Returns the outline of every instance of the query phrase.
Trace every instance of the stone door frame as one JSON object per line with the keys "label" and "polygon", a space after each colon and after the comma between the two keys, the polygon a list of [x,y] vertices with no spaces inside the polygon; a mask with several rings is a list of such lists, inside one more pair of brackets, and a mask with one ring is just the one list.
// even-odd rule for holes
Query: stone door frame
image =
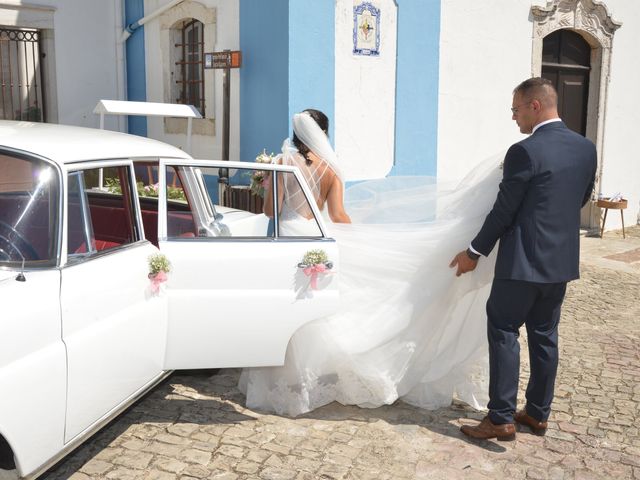
{"label": "stone door frame", "polygon": [[[603,2],[596,0],[547,0],[545,5],[535,4],[531,6],[530,17],[533,23],[532,48],[532,76],[540,76],[542,69],[543,38],[558,29],[570,29],[581,35],[592,47],[587,114],[586,137],[593,141],[597,148],[598,162],[595,191],[598,196],[601,192],[604,160],[603,153],[608,86],[614,33],[623,24],[614,20]],[[581,223],[592,230],[600,225],[600,212],[592,201],[583,209]]]}

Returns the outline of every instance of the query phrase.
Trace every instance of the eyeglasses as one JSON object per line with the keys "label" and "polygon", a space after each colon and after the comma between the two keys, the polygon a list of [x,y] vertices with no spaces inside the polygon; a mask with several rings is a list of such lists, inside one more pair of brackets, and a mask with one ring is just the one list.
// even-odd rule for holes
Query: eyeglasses
{"label": "eyeglasses", "polygon": [[529,105],[531,102],[530,100],[529,102],[523,103],[511,108],[510,109],[513,115],[517,114],[519,110],[519,108],[525,105]]}

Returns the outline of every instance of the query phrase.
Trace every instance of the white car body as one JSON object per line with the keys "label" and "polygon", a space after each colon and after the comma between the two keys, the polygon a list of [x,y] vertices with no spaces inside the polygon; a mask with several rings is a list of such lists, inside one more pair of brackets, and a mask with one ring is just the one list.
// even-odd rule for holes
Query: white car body
{"label": "white car body", "polygon": [[[22,232],[30,229],[19,221],[0,232],[0,478],[10,470],[17,477],[34,478],[81,443],[175,369],[282,365],[288,342],[295,331],[309,321],[334,313],[338,302],[338,274],[326,275],[312,292],[298,264],[308,250],[323,249],[337,268],[339,258],[336,243],[329,238],[316,204],[297,169],[284,166],[234,162],[194,160],[175,147],[144,138],[106,131],[56,125],[0,121],[0,202],[4,197],[10,206],[17,196],[34,203],[41,202],[43,181],[48,186],[48,215],[58,223],[46,239],[36,235],[30,244]],[[214,178],[201,172],[221,172],[220,168],[267,170],[297,177],[318,224],[318,236],[280,238],[277,213],[272,221],[272,233],[264,234],[271,220],[262,214],[216,205],[203,179]],[[133,235],[126,244],[99,248],[96,231],[98,213],[117,210],[91,203],[93,196],[104,203],[115,197],[132,212],[127,221]],[[143,209],[134,184],[134,163],[158,164],[157,232],[145,232],[154,213]],[[129,194],[111,195],[82,187],[92,171],[117,170],[123,191],[130,185]],[[150,289],[148,257],[160,250],[173,264],[168,282],[155,295]],[[175,168],[187,199],[170,212],[166,186],[168,168]],[[21,164],[41,173],[29,184],[35,191],[24,195],[11,179],[18,175],[10,162],[19,157]],[[173,218],[193,220],[193,230],[180,235],[168,233]],[[52,241],[52,255],[46,262],[34,245]],[[107,218],[100,228],[116,225]],[[85,231],[73,230],[77,220]],[[15,465],[7,466],[11,454]]]}

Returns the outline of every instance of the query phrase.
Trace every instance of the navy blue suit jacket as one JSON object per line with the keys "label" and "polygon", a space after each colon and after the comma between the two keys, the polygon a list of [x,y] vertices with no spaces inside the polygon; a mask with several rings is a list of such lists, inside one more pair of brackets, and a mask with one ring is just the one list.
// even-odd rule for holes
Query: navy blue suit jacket
{"label": "navy blue suit jacket", "polygon": [[579,277],[579,232],[581,207],[589,200],[593,187],[597,163],[596,148],[591,141],[567,128],[563,122],[553,122],[539,127],[531,136],[511,146],[505,156],[502,179],[497,198],[480,231],[470,244],[474,249],[486,256],[491,252],[498,240],[500,242],[494,278],[518,280],[541,283],[552,283],[565,282]]}

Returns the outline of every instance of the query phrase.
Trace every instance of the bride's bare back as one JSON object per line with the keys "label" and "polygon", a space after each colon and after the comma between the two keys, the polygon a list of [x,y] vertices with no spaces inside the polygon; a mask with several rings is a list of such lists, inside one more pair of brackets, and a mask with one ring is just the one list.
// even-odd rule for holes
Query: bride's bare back
{"label": "bride's bare back", "polygon": [[[351,223],[350,218],[346,212],[344,206],[343,185],[340,179],[327,163],[313,152],[309,151],[305,157],[297,151],[288,158],[291,163],[299,168],[314,196],[319,209],[323,210],[326,203],[331,221],[335,223]],[[284,182],[281,175],[278,187],[279,194],[278,203],[280,209],[284,203],[289,203],[289,208],[308,220],[314,216],[309,209],[303,194],[296,182]],[[267,216],[272,217],[272,193],[269,188],[265,197],[264,212]],[[282,163],[282,156],[277,162]]]}
{"label": "bride's bare back", "polygon": [[318,172],[320,179],[320,190],[317,200],[318,208],[322,211],[326,202],[330,219],[335,223],[352,223],[344,208],[344,201],[343,194],[344,188],[342,183],[334,171],[317,155],[310,151],[307,155],[307,158],[311,163],[310,167],[312,171]]}

